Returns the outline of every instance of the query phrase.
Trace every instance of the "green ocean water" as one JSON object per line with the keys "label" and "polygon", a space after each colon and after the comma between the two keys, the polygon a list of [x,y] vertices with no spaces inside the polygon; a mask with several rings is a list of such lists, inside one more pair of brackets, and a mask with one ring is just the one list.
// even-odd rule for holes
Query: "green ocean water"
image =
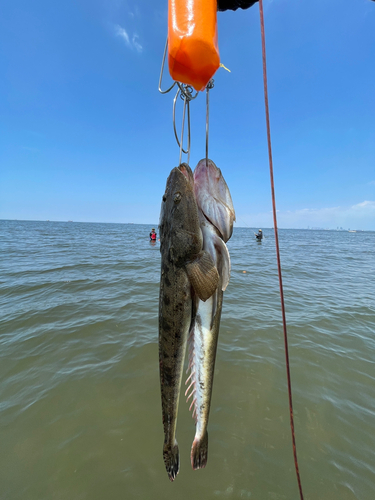
{"label": "green ocean water", "polygon": [[[149,499],[162,500],[218,499],[293,500],[299,498],[293,462],[280,305],[273,231],[264,229],[265,239],[257,244],[252,229],[236,228],[228,246],[232,261],[231,281],[225,293],[209,427],[209,462],[205,470],[191,471],[190,450],[194,435],[194,422],[181,396],[177,434],[180,451],[180,472],[173,484],[168,480],[162,457],[163,438],[158,367],[158,300],[160,265],[159,242],[152,246],[148,240],[149,226],[143,225],[0,221],[0,500],[90,500]],[[373,500],[375,494],[375,232],[279,230],[289,340],[297,448],[305,500]]]}

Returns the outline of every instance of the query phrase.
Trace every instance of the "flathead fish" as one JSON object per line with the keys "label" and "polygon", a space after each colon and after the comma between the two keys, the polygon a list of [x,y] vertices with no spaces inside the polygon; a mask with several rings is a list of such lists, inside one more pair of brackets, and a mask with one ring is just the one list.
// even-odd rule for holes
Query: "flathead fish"
{"label": "flathead fish", "polygon": [[161,245],[161,271],[159,309],[159,354],[162,412],[164,435],[163,457],[169,478],[172,482],[179,471],[179,452],[176,437],[176,427],[180,388],[188,334],[191,327],[194,310],[195,297],[204,302],[212,296],[218,286],[219,276],[210,254],[203,249],[203,240],[197,205],[194,192],[194,183],[192,171],[187,164],[182,164],[172,170],[168,178],[162,203],[159,229]]}
{"label": "flathead fish", "polygon": [[210,254],[219,273],[219,284],[213,295],[206,302],[196,299],[196,311],[194,321],[189,337],[189,366],[190,374],[186,382],[188,387],[185,393],[188,402],[192,398],[190,410],[193,406],[193,414],[196,424],[196,432],[191,451],[191,462],[193,469],[205,468],[207,462],[208,448],[208,435],[207,430],[211,401],[215,363],[224,291],[228,285],[230,274],[230,258],[226,243],[232,234],[235,215],[230,193],[221,172],[211,160],[204,160],[199,162],[194,172],[194,183],[196,200],[200,211],[200,223],[203,236],[203,249]]}

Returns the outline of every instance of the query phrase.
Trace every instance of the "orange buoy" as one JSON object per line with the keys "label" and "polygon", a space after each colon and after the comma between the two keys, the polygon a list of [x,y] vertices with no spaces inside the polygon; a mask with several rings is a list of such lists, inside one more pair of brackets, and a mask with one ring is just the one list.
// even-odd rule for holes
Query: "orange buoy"
{"label": "orange buoy", "polygon": [[217,0],[169,0],[168,19],[168,60],[171,77],[175,80],[193,86],[197,91],[204,90],[206,86],[220,65],[220,58],[218,48],[217,25]]}

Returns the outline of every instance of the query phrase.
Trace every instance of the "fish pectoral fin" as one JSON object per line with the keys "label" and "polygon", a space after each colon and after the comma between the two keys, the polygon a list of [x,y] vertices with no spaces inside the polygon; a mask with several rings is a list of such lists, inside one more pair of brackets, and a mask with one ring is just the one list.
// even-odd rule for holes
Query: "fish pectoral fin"
{"label": "fish pectoral fin", "polygon": [[204,301],[211,297],[217,288],[219,281],[219,275],[212,258],[208,252],[202,251],[195,260],[186,265],[186,271],[191,284],[199,298]]}
{"label": "fish pectoral fin", "polygon": [[214,241],[214,245],[218,254],[216,260],[217,269],[221,277],[222,283],[221,290],[225,291],[228,285],[230,277],[231,265],[230,257],[228,249],[225,243],[219,236],[215,236]]}

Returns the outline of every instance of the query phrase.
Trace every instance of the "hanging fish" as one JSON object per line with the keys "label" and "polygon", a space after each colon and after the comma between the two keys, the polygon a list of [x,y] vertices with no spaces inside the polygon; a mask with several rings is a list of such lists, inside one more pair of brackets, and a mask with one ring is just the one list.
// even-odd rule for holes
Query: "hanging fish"
{"label": "hanging fish", "polygon": [[208,446],[208,436],[207,429],[210,409],[215,363],[222,307],[223,293],[228,285],[230,274],[230,258],[226,243],[232,234],[235,214],[229,190],[221,172],[211,160],[204,159],[199,162],[194,173],[194,186],[196,199],[200,212],[200,220],[203,237],[203,250],[208,252],[211,256],[219,274],[219,285],[212,296],[206,302],[196,299],[196,311],[193,325],[189,337],[189,361],[188,368],[190,374],[186,382],[188,387],[185,393],[188,402],[192,398],[190,410],[193,406],[193,417],[196,423],[196,432],[191,451],[191,462],[193,469],[205,468],[207,462]]}
{"label": "hanging fish", "polygon": [[168,178],[165,192],[162,203],[159,228],[161,243],[161,271],[159,309],[159,354],[162,412],[164,435],[163,457],[169,478],[172,482],[179,471],[179,452],[176,437],[176,428],[179,396],[188,334],[192,324],[193,310],[193,299],[195,295],[204,302],[212,295],[218,286],[219,276],[210,254],[202,248],[203,242],[198,213],[198,209],[194,193],[193,174],[188,164],[182,164],[172,170]]}

